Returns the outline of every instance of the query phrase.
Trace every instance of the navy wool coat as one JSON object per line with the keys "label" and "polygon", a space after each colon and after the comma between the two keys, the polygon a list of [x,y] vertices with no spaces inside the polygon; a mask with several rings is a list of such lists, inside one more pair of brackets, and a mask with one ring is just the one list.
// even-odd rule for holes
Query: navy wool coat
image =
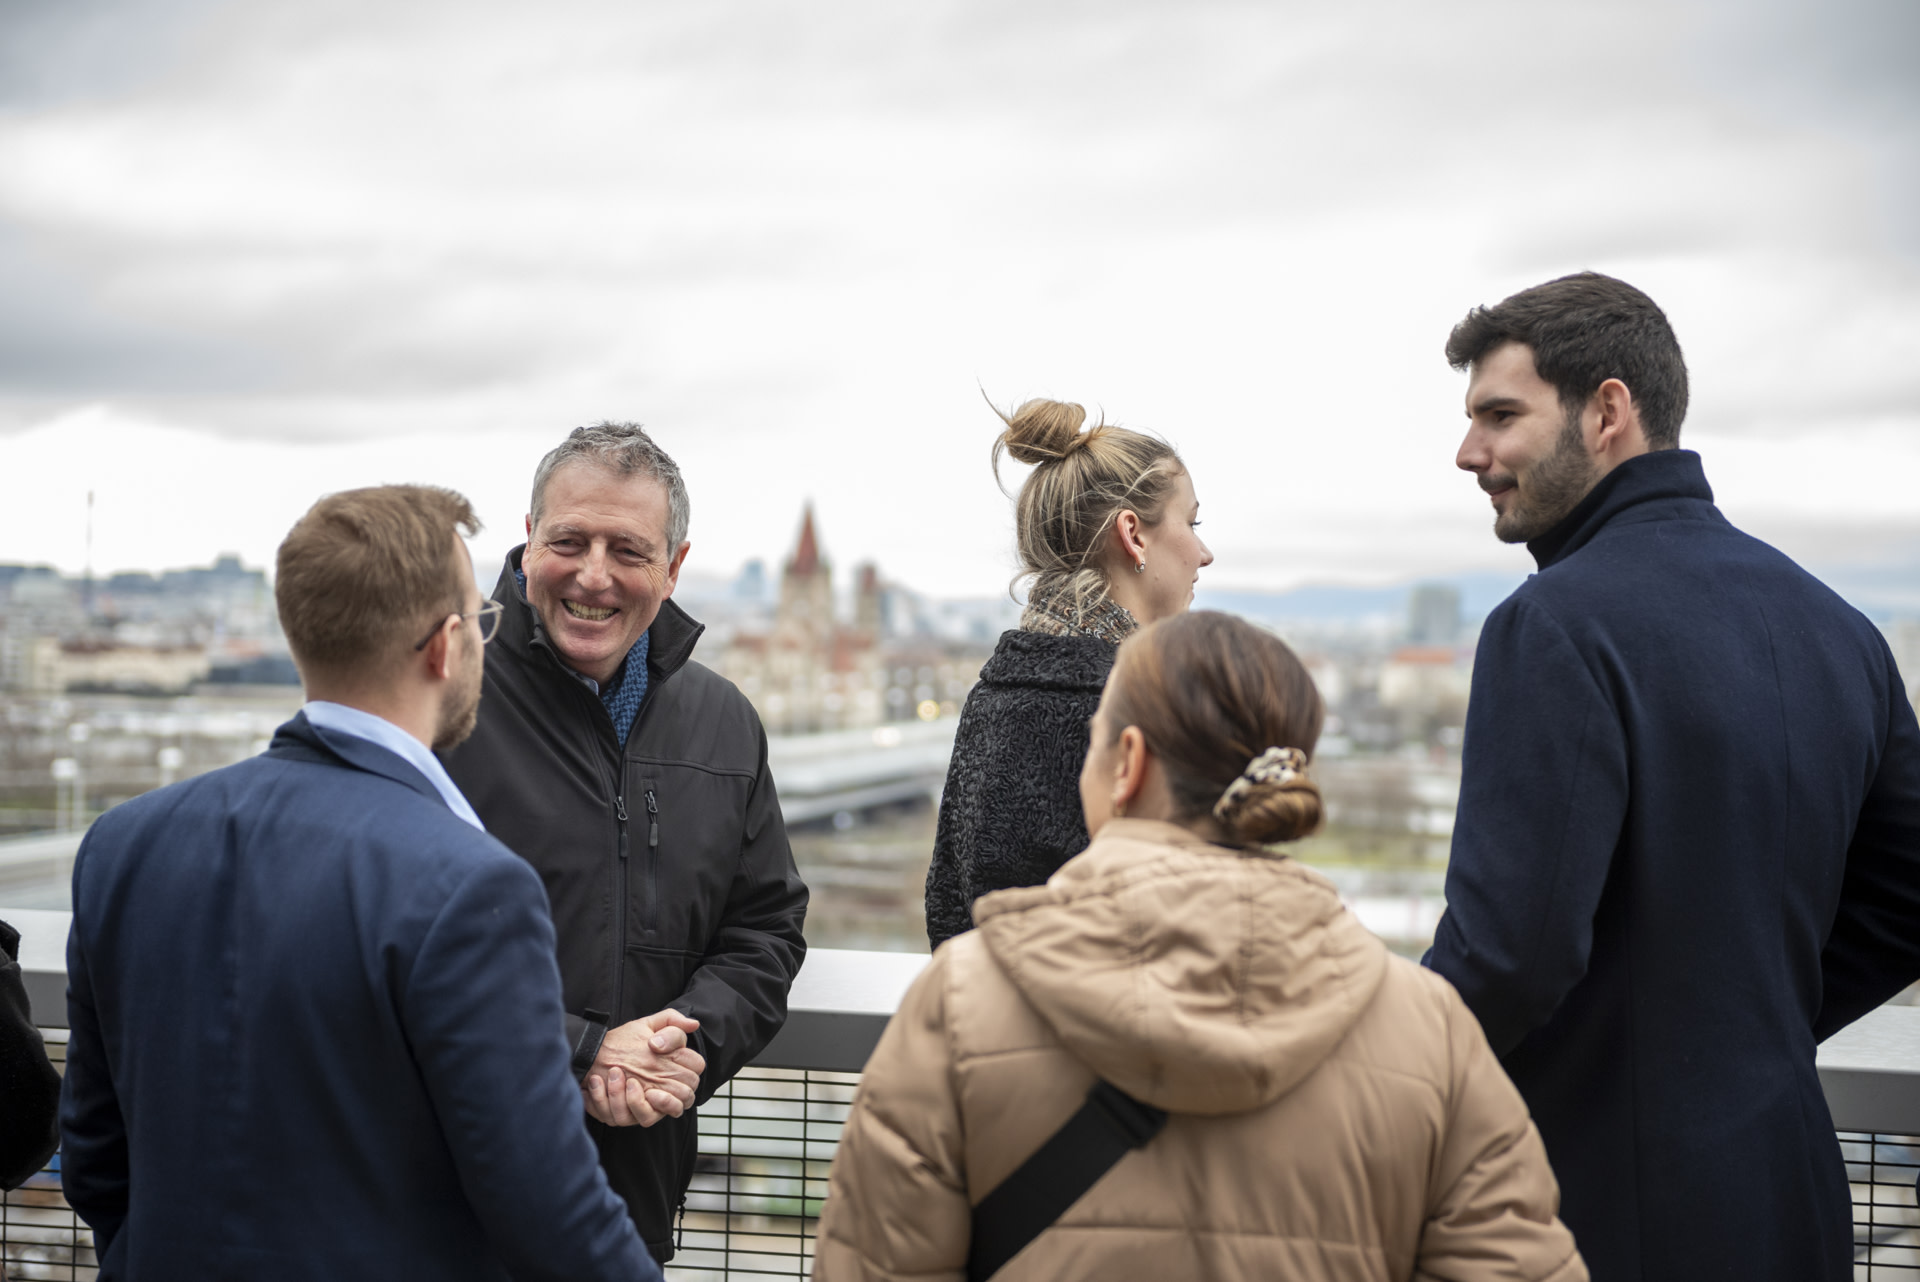
{"label": "navy wool coat", "polygon": [[1815,1069],[1815,1040],[1920,976],[1920,733],[1885,641],[1871,623],[1781,553],[1733,528],[1715,508],[1696,453],[1665,450],[1619,466],[1556,528],[1529,546],[1541,568],[1487,619],[1478,647],[1466,731],[1463,781],[1443,918],[1428,962],[1457,986],[1531,1108],[1562,1186],[1562,1211],[1597,1282],[1818,1282],[1852,1277],[1847,1177]]}
{"label": "navy wool coat", "polygon": [[658,1279],[659,1275],[599,1168],[568,1061],[552,927],[537,874],[501,844],[455,817],[420,772],[380,746],[311,726],[303,715],[280,728],[267,754],[128,802],[98,819],[76,858],[69,958],[69,1045],[62,1116],[65,1195],[95,1232],[103,1279],[298,1280]]}

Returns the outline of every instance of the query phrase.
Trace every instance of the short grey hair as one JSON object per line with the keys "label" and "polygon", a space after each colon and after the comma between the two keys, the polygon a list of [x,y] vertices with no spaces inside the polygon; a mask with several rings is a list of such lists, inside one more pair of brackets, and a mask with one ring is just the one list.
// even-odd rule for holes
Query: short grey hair
{"label": "short grey hair", "polygon": [[665,486],[668,499],[668,553],[669,557],[685,542],[690,518],[690,502],[679,467],[638,423],[604,421],[595,425],[575,428],[561,444],[545,456],[536,469],[532,487],[531,516],[537,529],[542,515],[545,489],[553,473],[569,463],[586,463],[621,477],[643,473]]}

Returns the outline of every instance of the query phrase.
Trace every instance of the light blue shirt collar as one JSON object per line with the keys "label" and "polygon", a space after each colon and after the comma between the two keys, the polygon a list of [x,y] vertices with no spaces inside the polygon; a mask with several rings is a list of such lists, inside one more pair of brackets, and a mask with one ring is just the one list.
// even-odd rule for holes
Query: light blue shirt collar
{"label": "light blue shirt collar", "polygon": [[354,736],[390,751],[420,771],[439,793],[454,814],[478,829],[485,831],[482,821],[432,752],[418,739],[387,720],[362,710],[330,701],[309,701],[301,708],[310,723],[320,728]]}

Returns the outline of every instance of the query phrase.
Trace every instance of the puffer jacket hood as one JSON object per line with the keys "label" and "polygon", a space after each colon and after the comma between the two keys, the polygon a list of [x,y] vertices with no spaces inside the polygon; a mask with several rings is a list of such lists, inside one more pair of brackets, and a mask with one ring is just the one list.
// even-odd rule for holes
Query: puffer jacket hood
{"label": "puffer jacket hood", "polygon": [[1270,1103],[1297,1085],[1324,1061],[1370,1004],[1388,968],[1386,947],[1342,909],[1337,893],[1323,877],[1284,857],[1214,845],[1169,822],[1117,818],[1043,886],[1005,890],[985,897],[975,905],[975,920],[988,951],[1071,1053],[1127,1094],[1172,1112],[1206,1116],[1245,1112]]}
{"label": "puffer jacket hood", "polygon": [[994,1276],[1002,1282],[1151,1278],[1310,1282],[1587,1282],[1588,1274],[1556,1210],[1557,1190],[1538,1134],[1471,1014],[1442,978],[1386,951],[1342,908],[1325,880],[1287,859],[1210,845],[1172,824],[1116,820],[1043,886],[1003,890],[978,901],[978,927],[943,943],[903,999],[867,1064],[839,1140],[817,1238],[815,1282],[964,1282],[977,1207],[1079,1112],[1099,1078],[1171,1112],[1162,1131],[1121,1159]]}

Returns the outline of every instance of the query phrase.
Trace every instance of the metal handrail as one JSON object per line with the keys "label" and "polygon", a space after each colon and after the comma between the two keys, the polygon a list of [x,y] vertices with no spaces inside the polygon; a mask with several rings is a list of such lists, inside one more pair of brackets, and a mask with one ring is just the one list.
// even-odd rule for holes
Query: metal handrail
{"label": "metal handrail", "polygon": [[[788,1022],[754,1062],[759,1067],[859,1073],[907,989],[929,960],[926,955],[811,948],[790,993]],[[1836,1130],[1920,1135],[1920,1007],[1886,1006],[1832,1037],[1819,1048],[1817,1066]],[[0,909],[0,916],[21,932],[20,960],[36,1022],[51,1027],[65,1026],[65,941],[71,913],[48,910]]]}

